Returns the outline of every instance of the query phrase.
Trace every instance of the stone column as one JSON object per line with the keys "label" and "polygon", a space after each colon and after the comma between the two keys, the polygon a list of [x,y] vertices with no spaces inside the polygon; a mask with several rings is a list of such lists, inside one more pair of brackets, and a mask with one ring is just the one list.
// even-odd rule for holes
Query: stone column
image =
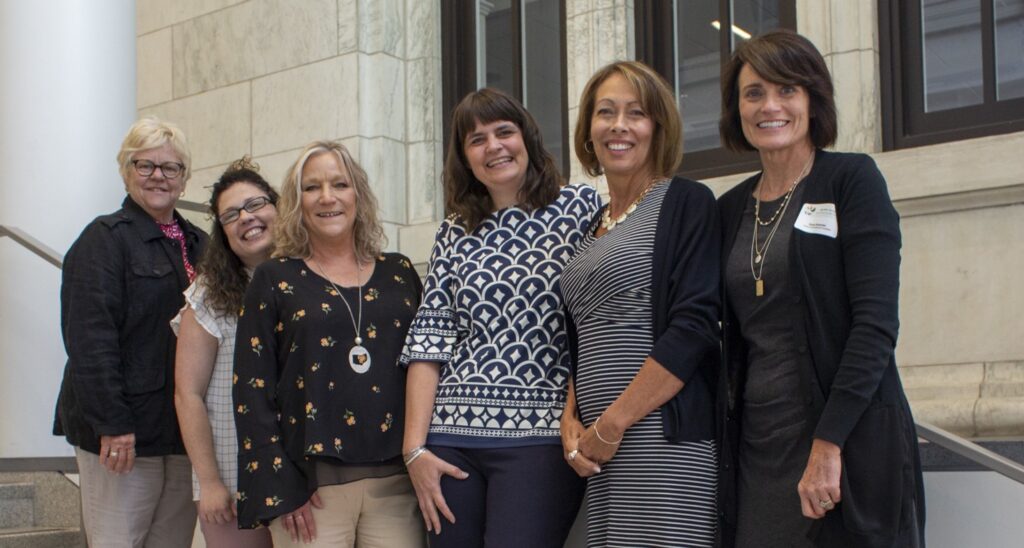
{"label": "stone column", "polygon": [[[595,71],[605,65],[614,61],[635,59],[634,9],[632,0],[568,0],[566,6],[567,76],[569,132],[570,149],[573,147],[573,136],[577,122],[579,99],[585,85]],[[572,151],[570,180],[574,182],[585,181],[595,184],[601,193],[606,196],[607,190],[603,177],[592,179],[586,175]]]}
{"label": "stone column", "polygon": [[[18,227],[60,253],[64,253],[86,224],[98,214],[116,210],[125,192],[114,160],[122,138],[135,117],[135,12],[133,0],[90,2],[59,0],[48,2],[0,2],[0,133],[0,224]],[[7,238],[0,240],[0,273],[0,357],[0,458],[58,456],[72,455],[70,445],[50,434],[56,397],[66,357],[61,341],[59,306],[60,271]]]}

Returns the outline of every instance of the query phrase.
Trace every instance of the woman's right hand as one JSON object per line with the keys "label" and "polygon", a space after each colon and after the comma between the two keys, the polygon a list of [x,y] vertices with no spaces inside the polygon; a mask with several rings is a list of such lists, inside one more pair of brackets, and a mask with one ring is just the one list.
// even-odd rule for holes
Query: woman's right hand
{"label": "woman's right hand", "polygon": [[218,481],[209,485],[204,484],[200,485],[200,496],[198,512],[200,521],[210,524],[226,524],[231,522],[237,515],[232,494],[223,483]]}
{"label": "woman's right hand", "polygon": [[297,542],[301,538],[302,542],[307,543],[313,542],[316,538],[316,530],[315,521],[313,517],[312,508],[322,509],[323,505],[318,493],[314,492],[309,501],[293,512],[283,515],[281,518],[284,529],[289,533],[293,542]]}
{"label": "woman's right hand", "polygon": [[407,466],[409,475],[415,489],[420,509],[428,532],[441,533],[441,522],[438,512],[442,515],[451,523],[455,524],[455,517],[449,508],[446,502],[440,487],[440,480],[443,475],[448,475],[459,480],[468,478],[468,473],[445,461],[428,450]]}
{"label": "woman's right hand", "polygon": [[586,429],[578,418],[564,411],[560,423],[560,431],[564,455],[567,462],[580,477],[590,477],[600,472],[600,467],[596,463],[589,459],[579,451],[579,439]]}

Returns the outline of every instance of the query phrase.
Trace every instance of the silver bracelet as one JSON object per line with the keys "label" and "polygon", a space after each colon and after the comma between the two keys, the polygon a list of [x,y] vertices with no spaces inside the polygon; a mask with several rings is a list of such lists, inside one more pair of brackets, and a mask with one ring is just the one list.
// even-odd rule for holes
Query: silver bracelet
{"label": "silver bracelet", "polygon": [[422,445],[412,449],[411,451],[404,455],[404,463],[407,467],[418,458],[429,450],[424,446]]}
{"label": "silver bracelet", "polygon": [[618,445],[622,441],[622,437],[618,440],[613,442],[606,440],[600,435],[597,425],[601,417],[599,416],[595,421],[592,426],[598,439],[602,442],[608,445]]}

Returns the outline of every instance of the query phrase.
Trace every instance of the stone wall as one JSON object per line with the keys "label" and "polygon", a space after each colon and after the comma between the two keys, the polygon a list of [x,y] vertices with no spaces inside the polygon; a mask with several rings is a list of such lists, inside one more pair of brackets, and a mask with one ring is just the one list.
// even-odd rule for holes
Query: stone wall
{"label": "stone wall", "polygon": [[[200,202],[208,200],[209,186],[230,162],[248,153],[261,165],[264,176],[278,187],[302,146],[314,139],[340,140],[349,148],[367,172],[380,202],[390,250],[403,251],[420,264],[427,259],[432,233],[442,211],[438,184],[441,153],[439,3],[419,0],[194,0],[175,2],[137,0],[139,115],[154,114],[181,124],[191,142],[194,173],[184,198]],[[425,246],[420,234],[429,233]]]}
{"label": "stone wall", "polygon": [[[186,198],[205,202],[209,185],[232,159],[252,153],[272,182],[279,182],[301,146],[313,138],[339,139],[350,146],[368,172],[381,201],[391,248],[409,255],[422,272],[442,210],[440,184],[441,148],[439,0],[193,0],[173,2],[137,0],[139,114],[154,113],[181,123],[192,140],[195,171]],[[1015,280],[1024,269],[1024,132],[882,153],[876,2],[797,0],[798,28],[820,47],[835,78],[840,131],[836,149],[871,153],[886,176],[895,205],[901,214],[904,242],[901,287],[901,330],[897,356],[917,417],[969,436],[1024,436],[1024,344],[1020,312],[1024,307],[1024,286]],[[567,76],[570,133],[575,127],[579,95],[593,71],[612,60],[635,58],[632,0],[566,0]],[[750,174],[742,174],[706,181],[720,193]],[[573,181],[586,180],[573,154]],[[603,179],[590,181],[606,194]]]}

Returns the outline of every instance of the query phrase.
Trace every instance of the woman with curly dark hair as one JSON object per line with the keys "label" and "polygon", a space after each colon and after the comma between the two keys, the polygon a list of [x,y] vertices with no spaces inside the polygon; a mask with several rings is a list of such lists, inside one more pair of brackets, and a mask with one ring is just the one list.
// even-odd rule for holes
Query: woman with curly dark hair
{"label": "woman with curly dark hair", "polygon": [[268,529],[238,530],[234,505],[237,477],[237,442],[232,410],[231,392],[236,323],[249,280],[255,267],[269,258],[273,247],[271,228],[276,216],[277,194],[258,172],[258,168],[245,157],[233,163],[213,186],[210,207],[214,217],[209,245],[198,266],[198,279],[185,291],[186,305],[172,323],[178,334],[175,402],[184,442],[193,466],[193,497],[197,502],[200,526],[208,546],[259,548],[272,546]]}

